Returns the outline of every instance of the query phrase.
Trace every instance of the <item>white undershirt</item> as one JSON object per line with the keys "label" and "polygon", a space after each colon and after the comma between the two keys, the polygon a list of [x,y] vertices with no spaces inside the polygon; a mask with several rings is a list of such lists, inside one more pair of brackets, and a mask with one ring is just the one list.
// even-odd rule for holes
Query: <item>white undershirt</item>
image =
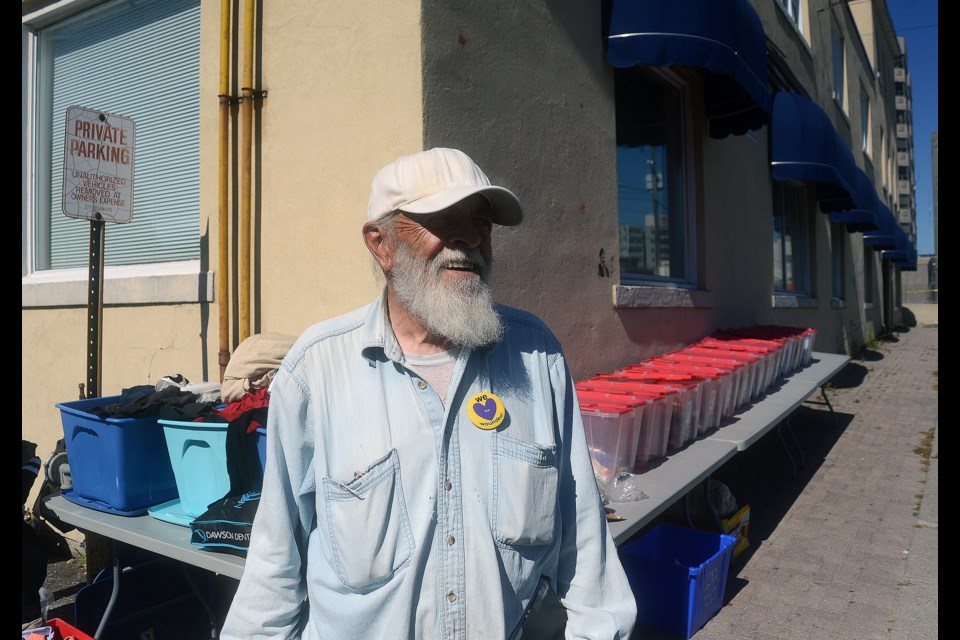
{"label": "white undershirt", "polygon": [[436,392],[445,406],[446,397],[456,361],[460,348],[456,348],[439,353],[426,355],[404,353],[405,364],[427,382]]}

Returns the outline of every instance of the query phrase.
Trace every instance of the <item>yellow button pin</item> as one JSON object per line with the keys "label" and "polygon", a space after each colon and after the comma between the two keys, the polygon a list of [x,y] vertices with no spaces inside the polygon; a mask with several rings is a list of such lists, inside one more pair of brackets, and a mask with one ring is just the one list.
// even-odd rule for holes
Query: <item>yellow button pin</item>
{"label": "yellow button pin", "polygon": [[506,412],[502,402],[499,397],[489,392],[482,392],[473,396],[468,403],[467,411],[471,421],[476,427],[485,430],[493,430],[500,426],[503,422],[506,416]]}

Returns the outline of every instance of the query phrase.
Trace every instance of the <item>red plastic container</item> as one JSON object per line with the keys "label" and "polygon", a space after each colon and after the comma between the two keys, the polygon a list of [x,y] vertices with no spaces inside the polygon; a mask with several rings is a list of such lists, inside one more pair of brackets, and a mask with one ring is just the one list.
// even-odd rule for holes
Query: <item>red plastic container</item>
{"label": "red plastic container", "polygon": [[603,480],[611,480],[619,473],[633,471],[636,455],[638,437],[636,407],[623,404],[588,404],[581,404],[581,413],[588,447],[597,477]]}
{"label": "red plastic container", "polygon": [[774,346],[774,342],[765,346],[754,344],[748,344],[741,340],[721,340],[713,337],[709,337],[697,343],[699,346],[718,349],[724,351],[751,354],[761,358],[764,362],[762,379],[760,386],[762,391],[768,389],[775,381],[779,364],[779,359],[777,355],[780,350],[780,346]]}
{"label": "red plastic container", "polygon": [[671,379],[680,384],[696,384],[699,388],[699,414],[696,420],[697,436],[701,435],[708,430],[719,426],[723,408],[722,384],[729,384],[729,379],[724,378],[725,374],[717,371],[707,373],[692,367],[654,360],[649,360],[636,365],[632,365],[619,370],[623,373],[638,372],[647,372],[653,375],[670,375]]}
{"label": "red plastic container", "polygon": [[677,427],[683,435],[683,442],[687,443],[695,439],[702,430],[700,422],[701,416],[702,391],[700,381],[687,374],[648,370],[635,370],[631,369],[619,371],[609,375],[611,379],[618,379],[650,385],[680,392],[679,405],[674,411],[675,420],[679,413],[679,423]]}
{"label": "red plastic container", "polygon": [[786,347],[787,341],[782,339],[777,340],[769,339],[764,339],[742,336],[736,333],[728,332],[724,331],[715,333],[712,338],[722,342],[761,348],[770,350],[775,362],[774,369],[770,374],[769,386],[775,383],[777,379],[782,376],[782,372],[785,366],[787,351]]}
{"label": "red plastic container", "polygon": [[[583,397],[587,394],[598,394],[607,398],[615,396],[628,396],[634,401],[646,403],[642,418],[641,435],[638,442],[638,459],[641,464],[666,456],[668,448],[668,442],[673,410],[673,403],[671,398],[665,395],[636,392],[624,394],[622,389],[616,388],[602,381],[592,379],[574,383],[579,397]],[[644,426],[649,432],[649,448],[642,453],[639,448],[645,441]]]}
{"label": "red plastic container", "polygon": [[719,357],[742,362],[748,367],[750,384],[748,397],[750,401],[755,401],[766,391],[767,365],[765,358],[761,355],[716,347],[704,346],[698,343],[687,348],[683,352],[710,357]]}
{"label": "red plastic container", "polygon": [[[652,398],[630,394],[599,392],[584,390],[577,391],[582,412],[584,406],[612,404],[619,406],[630,406],[634,412],[637,434],[636,455],[634,461],[634,471],[641,470],[656,458],[662,457],[665,453],[665,448],[661,452],[661,442],[665,443],[665,436],[660,432],[664,429],[657,421],[657,409]],[[665,425],[668,430],[670,425]]]}
{"label": "red plastic container", "polygon": [[52,628],[54,632],[54,640],[66,640],[70,639],[77,640],[94,640],[93,636],[88,634],[59,618],[54,618],[46,621],[46,625]]}
{"label": "red plastic container", "polygon": [[722,370],[728,372],[732,379],[732,384],[730,404],[725,407],[724,415],[733,415],[746,401],[744,397],[748,382],[746,368],[743,363],[717,358],[712,358],[688,354],[678,351],[659,356],[659,360],[684,364],[693,364]]}
{"label": "red plastic container", "polygon": [[670,388],[664,385],[648,384],[638,381],[607,377],[611,374],[604,374],[593,378],[593,384],[613,391],[617,390],[648,395],[652,397],[663,396],[668,397],[673,405],[668,443],[668,450],[677,450],[692,439],[692,398],[688,396],[684,390]]}

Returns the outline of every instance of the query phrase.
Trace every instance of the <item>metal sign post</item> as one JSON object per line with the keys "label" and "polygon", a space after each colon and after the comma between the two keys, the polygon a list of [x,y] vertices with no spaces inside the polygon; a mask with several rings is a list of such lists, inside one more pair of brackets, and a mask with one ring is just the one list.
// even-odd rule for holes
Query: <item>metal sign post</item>
{"label": "metal sign post", "polygon": [[131,119],[95,110],[72,106],[67,109],[65,130],[62,210],[65,216],[90,220],[88,296],[88,328],[86,338],[87,368],[85,397],[100,397],[101,389],[104,245],[105,239],[105,222],[126,223],[132,219],[135,137],[135,125]]}
{"label": "metal sign post", "polygon": [[100,378],[102,362],[102,342],[103,278],[105,225],[104,221],[90,221],[90,228],[89,252],[90,258],[88,283],[87,356],[86,397],[91,398],[101,397]]}

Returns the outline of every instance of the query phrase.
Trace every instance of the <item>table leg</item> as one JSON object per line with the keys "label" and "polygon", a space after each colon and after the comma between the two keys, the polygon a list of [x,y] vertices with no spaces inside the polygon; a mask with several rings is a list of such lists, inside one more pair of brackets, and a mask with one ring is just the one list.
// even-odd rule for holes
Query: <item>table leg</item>
{"label": "table leg", "polygon": [[820,390],[821,390],[821,394],[831,414],[832,419],[834,428],[836,426],[836,415],[827,395],[826,390],[826,385],[821,385]]}
{"label": "table leg", "polygon": [[112,610],[114,607],[119,593],[121,573],[119,555],[117,548],[117,542],[111,541],[113,561],[112,560],[113,581],[111,595],[94,636],[94,640],[100,640],[109,620]]}
{"label": "table leg", "polygon": [[196,582],[190,574],[189,567],[185,562],[181,567],[185,578],[196,596],[206,611],[210,621],[211,631],[211,639],[215,640],[219,637],[217,621],[217,617],[212,607]]}
{"label": "table leg", "polygon": [[803,468],[805,462],[805,458],[801,444],[796,436],[795,431],[792,427],[792,423],[790,417],[788,416],[785,421],[785,429],[791,437],[796,447],[799,460],[798,468]]}
{"label": "table leg", "polygon": [[776,428],[776,432],[786,455],[792,467],[792,478],[796,478],[798,470],[798,466],[783,435],[783,429],[784,421],[781,421]]}

